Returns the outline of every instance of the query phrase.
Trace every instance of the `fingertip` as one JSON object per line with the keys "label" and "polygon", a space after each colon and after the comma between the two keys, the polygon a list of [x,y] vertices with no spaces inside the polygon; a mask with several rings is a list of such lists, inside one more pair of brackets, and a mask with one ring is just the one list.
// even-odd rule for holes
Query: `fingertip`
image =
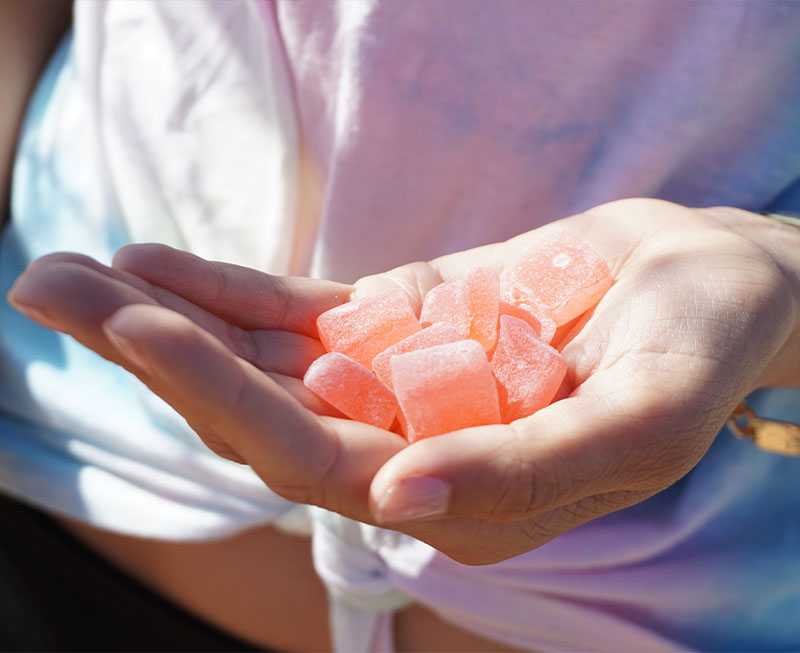
{"label": "fingertip", "polygon": [[55,320],[43,310],[38,307],[25,304],[12,298],[9,293],[7,297],[8,304],[15,310],[29,319],[40,325],[53,330],[60,331],[61,327],[56,320]]}
{"label": "fingertip", "polygon": [[184,253],[164,243],[135,243],[123,246],[114,254],[111,264],[113,268],[136,274],[144,273],[155,265],[162,265],[167,258],[175,253]]}
{"label": "fingertip", "polygon": [[142,329],[152,324],[154,319],[161,324],[165,322],[184,321],[189,323],[190,321],[174,311],[160,306],[140,303],[134,303],[125,305],[116,310],[103,324],[103,329],[112,331],[134,338],[140,335]]}
{"label": "fingertip", "polygon": [[49,304],[53,298],[62,298],[72,291],[77,276],[84,277],[93,273],[91,269],[72,260],[51,254],[46,260],[42,259],[33,262],[14,282],[7,295],[9,303],[19,309],[20,305],[40,307]]}
{"label": "fingertip", "polygon": [[157,306],[142,304],[129,304],[118,309],[107,319],[103,321],[101,328],[108,341],[121,356],[126,361],[138,370],[151,375],[154,371],[154,364],[151,357],[148,353],[149,336],[155,326],[162,328],[167,323],[182,319],[179,315]]}
{"label": "fingertip", "polygon": [[112,258],[111,267],[125,270],[129,269],[127,265],[129,261],[133,260],[137,257],[140,244],[129,244],[118,249]]}
{"label": "fingertip", "polygon": [[103,326],[103,331],[109,342],[123,359],[139,370],[148,374],[152,372],[150,363],[146,355],[137,344],[121,333],[116,331],[105,322]]}
{"label": "fingertip", "polygon": [[406,446],[383,465],[375,475],[370,486],[370,505],[372,513],[378,523],[387,524],[410,521],[421,521],[449,516],[468,514],[478,506],[472,506],[475,497],[471,489],[481,482],[486,470],[476,463],[487,460],[486,444],[496,440],[499,430],[509,427],[499,426],[473,428],[423,439]]}
{"label": "fingertip", "polygon": [[439,518],[445,516],[448,510],[452,488],[450,484],[443,480],[432,476],[405,477],[394,483],[375,497],[373,513],[378,524],[383,525],[389,525],[405,522]]}
{"label": "fingertip", "polygon": [[137,303],[121,307],[102,323],[103,333],[115,349],[138,369],[151,375],[170,376],[172,365],[177,361],[192,361],[199,347],[205,348],[209,341],[217,342],[213,336],[204,331],[183,315],[161,306]]}

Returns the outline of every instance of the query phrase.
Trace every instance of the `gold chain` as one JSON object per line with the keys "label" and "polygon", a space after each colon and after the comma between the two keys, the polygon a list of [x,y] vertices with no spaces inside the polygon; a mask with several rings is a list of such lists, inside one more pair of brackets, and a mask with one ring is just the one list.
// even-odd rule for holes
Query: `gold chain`
{"label": "gold chain", "polygon": [[800,456],[800,425],[793,423],[766,419],[757,417],[750,407],[742,401],[737,407],[727,421],[728,428],[735,435],[742,438],[750,439],[758,448],[775,453],[790,456]]}

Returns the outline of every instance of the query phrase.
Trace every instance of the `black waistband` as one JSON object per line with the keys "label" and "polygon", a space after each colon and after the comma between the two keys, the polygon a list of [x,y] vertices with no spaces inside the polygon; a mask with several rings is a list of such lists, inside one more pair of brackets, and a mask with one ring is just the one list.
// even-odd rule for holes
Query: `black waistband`
{"label": "black waistband", "polygon": [[41,512],[0,495],[0,651],[252,651],[255,647],[234,639],[206,624],[160,597],[97,556]]}

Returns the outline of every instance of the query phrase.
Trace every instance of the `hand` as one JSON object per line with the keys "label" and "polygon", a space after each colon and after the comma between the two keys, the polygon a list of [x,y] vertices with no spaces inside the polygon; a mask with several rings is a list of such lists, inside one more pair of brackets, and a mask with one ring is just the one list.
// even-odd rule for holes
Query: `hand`
{"label": "hand", "polygon": [[[641,501],[676,481],[696,464],[739,399],[760,385],[798,384],[800,277],[794,258],[800,235],[755,215],[732,209],[694,210],[654,200],[629,200],[605,205],[562,221],[560,225],[587,241],[605,257],[617,282],[564,350],[574,391],[569,397],[513,424],[467,429],[407,445],[400,437],[370,426],[322,414],[325,406],[304,395],[296,380],[320,350],[313,338],[316,314],[347,299],[348,287],[321,281],[279,279],[237,267],[213,264],[161,246],[131,246],[118,253],[113,270],[74,255],[53,255],[33,264],[12,289],[9,299],[22,309],[38,311],[39,321],[66,332],[113,361],[123,364],[183,414],[214,451],[249,464],[273,490],[293,500],[317,504],[362,521],[385,524],[413,535],[462,562],[482,565],[525,552],[586,521]],[[425,291],[442,280],[476,264],[502,267],[537,234],[533,231],[506,242],[403,267],[356,283],[357,295],[400,285],[418,306]]]}

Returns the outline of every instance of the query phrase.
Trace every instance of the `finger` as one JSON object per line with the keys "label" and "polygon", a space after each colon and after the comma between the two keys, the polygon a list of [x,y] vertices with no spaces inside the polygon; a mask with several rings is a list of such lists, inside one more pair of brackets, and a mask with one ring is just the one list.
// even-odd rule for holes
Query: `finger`
{"label": "finger", "polygon": [[154,292],[147,282],[135,279],[130,284],[124,273],[113,270],[87,257],[73,254],[57,254],[35,261],[16,282],[9,293],[9,302],[19,310],[43,325],[66,333],[107,359],[129,368],[129,364],[109,342],[102,328],[102,323],[121,307],[133,304],[155,305],[161,303],[184,313],[188,318],[220,339],[238,356],[252,359],[254,364],[267,371],[305,406],[322,415],[341,415],[338,411],[308,391],[299,379],[313,360],[320,355],[322,348],[318,341],[300,335],[283,332],[243,332],[224,323],[218,318],[165,291]]}
{"label": "finger", "polygon": [[595,496],[617,492],[651,492],[665,487],[688,471],[696,463],[720,425],[709,427],[703,437],[680,423],[680,412],[659,394],[643,392],[634,387],[624,387],[619,391],[607,391],[606,396],[581,391],[511,425],[475,428],[418,441],[389,461],[376,475],[371,488],[371,504],[377,520],[385,524],[446,517],[472,517],[492,521],[518,521]]}
{"label": "finger", "polygon": [[127,284],[139,290],[145,294],[155,299],[153,286],[144,280],[132,274],[109,267],[88,256],[73,252],[56,252],[37,258],[31,262],[23,274],[24,275],[41,268],[46,269],[50,266],[60,263],[72,263],[87,268],[110,278]]}
{"label": "finger", "polygon": [[99,323],[124,304],[133,303],[159,304],[181,313],[229,344],[240,356],[253,349],[252,344],[244,342],[245,338],[235,333],[217,317],[166,290],[153,285],[135,275],[106,266],[89,257],[73,253],[65,252],[50,254],[34,261],[15,283],[9,294],[9,300],[17,305],[35,306],[52,317],[71,318],[78,320],[74,325],[97,329]]}
{"label": "finger", "polygon": [[115,351],[109,346],[100,328],[102,322],[121,306],[132,303],[156,304],[156,300],[140,289],[106,275],[94,268],[94,262],[88,265],[68,256],[63,257],[54,255],[33,263],[15,282],[8,294],[8,302],[17,309],[50,327],[72,335],[83,344],[107,358],[115,359]]}
{"label": "finger", "polygon": [[352,287],[334,282],[298,277],[279,277],[236,265],[209,261],[192,254],[159,244],[139,244],[124,247],[114,256],[113,267],[134,274],[155,285],[166,289],[243,329],[279,329],[316,337],[316,319],[319,314],[348,300]]}
{"label": "finger", "polygon": [[36,260],[17,281],[9,293],[9,301],[25,313],[35,308],[39,321],[48,326],[70,333],[82,343],[108,358],[115,354],[108,347],[100,327],[101,323],[122,306],[135,303],[161,305],[181,313],[225,343],[231,351],[264,370],[287,376],[302,377],[311,362],[324,353],[324,349],[316,339],[284,331],[248,331],[232,326],[213,314],[170,292],[124,271],[107,267],[92,259],[78,254],[58,253]]}
{"label": "finger", "polygon": [[488,523],[479,519],[459,519],[455,518],[392,524],[393,527],[429,544],[460,563],[472,565],[482,565],[495,563],[529,551],[542,545],[569,530],[606,514],[635,504],[651,496],[654,492],[644,491],[622,491],[591,496],[555,509],[541,513],[531,518],[518,521]]}
{"label": "finger", "polygon": [[398,267],[387,272],[362,278],[356,282],[353,297],[358,298],[377,294],[389,290],[399,289],[407,294],[416,314],[419,315],[425,295],[435,286],[442,282],[442,277],[429,263],[417,262]]}
{"label": "finger", "polygon": [[289,499],[319,505],[357,519],[370,519],[367,500],[370,480],[378,468],[405,445],[401,437],[368,425],[341,419],[319,417],[301,406],[293,397],[266,375],[231,353],[223,344],[185,318],[173,312],[154,306],[133,305],[120,309],[106,324],[106,331],[138,376],[185,417],[191,426],[211,445],[224,444],[250,465],[272,489]]}

